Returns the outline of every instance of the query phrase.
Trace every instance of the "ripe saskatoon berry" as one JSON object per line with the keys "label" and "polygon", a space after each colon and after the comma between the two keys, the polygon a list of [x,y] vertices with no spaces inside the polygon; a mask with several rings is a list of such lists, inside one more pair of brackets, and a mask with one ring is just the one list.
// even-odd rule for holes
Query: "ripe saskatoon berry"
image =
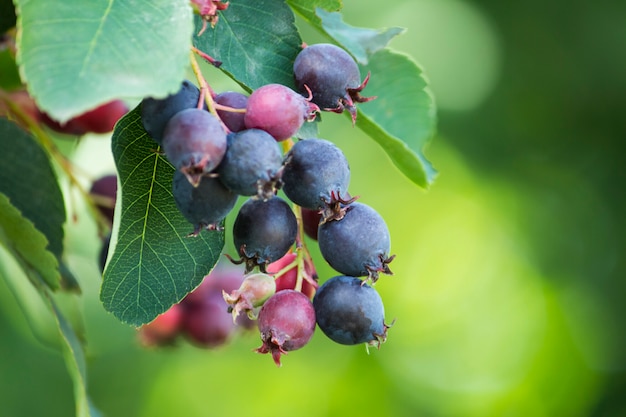
{"label": "ripe saskatoon berry", "polygon": [[363,97],[359,94],[365,87],[369,79],[369,74],[361,84],[358,66],[352,57],[344,50],[336,45],[321,43],[305,47],[295,59],[293,68],[296,85],[300,92],[307,93],[307,87],[312,94],[312,101],[324,110],[340,113],[345,109],[349,111],[354,122],[356,118],[356,111],[355,102],[368,102],[376,97]]}
{"label": "ripe saskatoon berry", "polygon": [[315,118],[318,107],[291,89],[281,84],[267,84],[254,91],[248,99],[244,121],[248,129],[256,128],[266,131],[278,141],[282,141],[291,137],[297,132],[305,121],[311,121]]}
{"label": "ripe saskatoon berry", "polygon": [[275,196],[265,201],[257,199],[249,199],[242,205],[238,213],[233,226],[233,238],[235,246],[242,258],[238,263],[246,262],[246,273],[251,271],[255,266],[259,266],[262,272],[265,272],[266,265],[281,258],[295,242],[297,231],[297,220],[289,205],[279,197]]}
{"label": "ripe saskatoon berry", "polygon": [[374,289],[357,278],[344,276],[335,276],[324,283],[318,290],[313,300],[317,323],[325,335],[335,342],[346,345],[352,345],[364,343],[378,346],[386,340],[388,326],[384,322],[384,308],[381,297]]}
{"label": "ripe saskatoon berry", "polygon": [[185,109],[198,107],[200,95],[200,90],[194,84],[185,79],[181,85],[179,91],[164,98],[160,99],[151,98],[151,97],[143,99],[141,105],[141,118],[145,131],[159,144],[161,144],[165,127],[170,119],[177,113]]}
{"label": "ripe saskatoon berry", "polygon": [[[298,265],[295,262],[298,255],[294,252],[289,252],[277,261],[270,263],[267,267],[267,273],[275,276],[276,291],[281,291],[289,289],[296,289],[298,269]],[[305,257],[301,292],[311,299],[317,288],[317,281],[318,277],[313,263],[311,259]],[[290,269],[278,276],[276,274],[291,264],[293,264]]]}
{"label": "ripe saskatoon berry", "polygon": [[295,290],[285,290],[276,293],[265,302],[258,315],[258,326],[263,345],[256,350],[260,353],[271,353],[273,359],[277,366],[281,366],[280,357],[290,351],[300,349],[308,343],[314,333],[316,320],[313,305],[307,296]]}
{"label": "ripe saskatoon berry", "polygon": [[[216,103],[236,109],[246,109],[248,98],[247,96],[241,93],[232,91],[227,91],[216,95],[214,99]],[[245,112],[235,112],[217,109],[217,113],[222,121],[231,132],[238,132],[245,129],[244,116],[245,118]]]}
{"label": "ripe saskatoon berry", "polygon": [[379,272],[391,274],[388,264],[393,260],[393,256],[389,258],[390,244],[390,237],[388,228],[382,217],[372,208],[362,203],[355,202],[349,205],[346,209],[344,217],[340,220],[333,220],[321,223],[318,229],[318,244],[322,255],[332,268],[343,274],[356,277],[366,276],[374,283],[378,278]]}
{"label": "ripe saskatoon berry", "polygon": [[226,134],[217,118],[205,110],[194,108],[183,110],[173,116],[167,124],[163,134],[162,145],[166,156],[171,163],[185,174],[190,183],[196,186],[204,175],[214,170],[222,160],[227,148]]}
{"label": "ripe saskatoon berry", "polygon": [[117,176],[114,174],[110,174],[99,178],[92,183],[90,190],[90,194],[93,198],[98,209],[107,220],[111,223],[113,222],[114,210],[116,201],[117,189]]}
{"label": "ripe saskatoon berry", "polygon": [[304,139],[297,142],[290,150],[285,158],[285,165],[282,177],[283,183],[283,190],[288,198],[297,205],[313,210],[322,209],[326,203],[330,202],[332,192],[336,195],[347,194],[350,178],[350,170],[348,162],[342,151],[331,142],[323,139]]}
{"label": "ripe saskatoon berry", "polygon": [[75,135],[83,135],[87,133],[93,133],[102,134],[111,132],[119,119],[127,113],[129,109],[123,101],[119,100],[113,100],[98,107],[73,118],[64,123],[58,122],[45,113],[42,114],[42,121],[53,130],[61,133]]}
{"label": "ripe saskatoon berry", "polygon": [[263,305],[266,300],[276,292],[276,283],[273,277],[264,273],[256,273],[247,275],[239,288],[230,292],[223,291],[223,298],[232,310],[233,316],[233,320],[236,320],[241,312],[245,312],[250,318],[254,318],[254,309]]}
{"label": "ripe saskatoon berry", "polygon": [[250,196],[256,195],[262,198],[267,199],[274,195],[279,181],[279,172],[282,166],[283,157],[279,146],[272,136],[263,130],[255,129],[248,129],[228,136],[228,147],[223,159],[217,169],[220,181],[228,188],[239,195]]}
{"label": "ripe saskatoon berry", "polygon": [[202,229],[213,230],[218,229],[218,225],[228,214],[233,208],[236,203],[238,196],[226,188],[217,178],[203,177],[197,187],[192,186],[183,173],[179,171],[175,171],[172,183],[172,193],[176,204],[180,212],[194,227],[193,236],[197,236]]}
{"label": "ripe saskatoon berry", "polygon": [[181,329],[184,316],[184,308],[179,304],[174,304],[166,311],[157,317],[151,322],[142,326],[138,330],[139,341],[145,346],[162,346],[172,344],[177,337]]}

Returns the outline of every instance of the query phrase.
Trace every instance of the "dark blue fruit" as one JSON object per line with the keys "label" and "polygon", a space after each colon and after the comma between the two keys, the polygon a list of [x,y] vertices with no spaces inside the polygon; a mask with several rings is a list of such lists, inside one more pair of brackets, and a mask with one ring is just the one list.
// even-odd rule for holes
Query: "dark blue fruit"
{"label": "dark blue fruit", "polygon": [[266,132],[258,129],[250,129],[228,136],[228,145],[226,153],[217,170],[220,180],[228,188],[239,195],[250,196],[256,195],[266,199],[274,195],[277,187],[279,172],[282,166],[283,159],[281,149],[273,137]]}
{"label": "dark blue fruit", "polygon": [[254,267],[259,266],[264,273],[266,265],[279,259],[286,254],[290,247],[294,244],[297,232],[297,220],[290,206],[280,197],[275,196],[267,200],[251,198],[244,203],[240,209],[233,225],[233,238],[235,246],[241,257],[239,263],[246,262],[246,273],[251,271]]}
{"label": "dark blue fruit", "polygon": [[227,147],[226,133],[218,119],[207,111],[195,108],[183,110],[173,116],[167,124],[163,134],[162,145],[166,156],[175,168],[183,172],[191,184],[197,185],[202,177],[216,168],[223,158]]}
{"label": "dark blue fruit", "polygon": [[193,235],[197,235],[202,229],[213,230],[217,229],[219,224],[228,214],[233,208],[237,200],[238,196],[226,188],[218,179],[204,176],[196,188],[187,179],[183,173],[179,171],[175,171],[172,183],[172,191],[174,198],[176,204],[181,213],[194,227]]}
{"label": "dark blue fruit", "polygon": [[283,184],[283,190],[288,198],[296,204],[309,209],[316,210],[323,208],[325,204],[331,201],[331,194],[338,196],[346,196],[350,179],[350,170],[348,162],[342,151],[331,142],[323,139],[305,139],[297,142],[289,151],[285,158],[285,168],[282,176]]}
{"label": "dark blue fruit", "polygon": [[300,292],[293,290],[283,290],[273,295],[265,302],[258,315],[258,325],[262,342],[262,346],[256,350],[260,353],[271,353],[273,359],[277,366],[281,366],[280,358],[282,354],[299,349],[306,345],[314,333],[316,320],[313,305],[307,296]]}
{"label": "dark blue fruit", "polygon": [[389,256],[390,248],[390,234],[384,219],[372,208],[362,203],[355,202],[346,207],[345,214],[341,220],[334,220],[322,222],[318,229],[318,242],[321,254],[333,269],[343,274],[355,277],[366,276],[373,282],[377,281],[379,272],[391,274],[388,265],[394,258]]}
{"label": "dark blue fruit", "polygon": [[[244,94],[232,91],[227,91],[216,95],[214,101],[219,104],[236,109],[245,109],[247,105],[248,97]],[[245,129],[245,125],[244,120],[245,116],[245,112],[236,112],[217,109],[217,114],[226,126],[231,132],[238,132]]]}
{"label": "dark blue fruit", "polygon": [[357,278],[345,276],[335,276],[324,283],[317,291],[313,301],[317,323],[325,335],[335,342],[346,345],[352,345],[364,343],[378,346],[386,340],[388,326],[384,322],[384,307],[380,296],[375,289]]}
{"label": "dark blue fruit", "polygon": [[351,114],[354,122],[356,118],[356,111],[355,102],[365,102],[374,99],[363,97],[359,94],[366,86],[369,76],[361,83],[359,67],[352,57],[343,49],[333,44],[320,43],[305,47],[295,59],[293,68],[296,85],[299,91],[306,96],[311,90],[312,96],[312,102],[318,105],[323,110],[340,113],[347,109]]}
{"label": "dark blue fruit", "polygon": [[185,109],[197,107],[199,101],[200,93],[199,89],[194,84],[187,80],[184,80],[178,92],[170,95],[162,99],[148,98],[143,99],[141,105],[141,117],[143,126],[149,135],[159,144],[161,143],[166,124],[177,113]]}

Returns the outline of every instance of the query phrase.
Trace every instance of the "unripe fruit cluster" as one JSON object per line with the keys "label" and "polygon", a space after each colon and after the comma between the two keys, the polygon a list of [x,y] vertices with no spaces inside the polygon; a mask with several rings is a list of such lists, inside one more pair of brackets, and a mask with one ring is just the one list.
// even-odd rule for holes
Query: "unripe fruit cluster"
{"label": "unripe fruit cluster", "polygon": [[[257,352],[270,353],[279,366],[281,354],[303,347],[310,339],[317,324],[330,339],[343,344],[365,343],[378,345],[387,338],[382,300],[368,283],[375,283],[381,273],[391,274],[388,265],[391,260],[389,231],[382,217],[372,208],[355,200],[349,195],[350,169],[344,153],[330,141],[318,138],[302,138],[292,143],[304,122],[314,120],[319,111],[349,112],[356,121],[356,104],[371,100],[360,95],[370,76],[361,82],[358,67],[350,55],[340,48],[329,44],[306,46],[294,61],[294,77],[299,93],[279,84],[268,84],[257,89],[249,96],[233,92],[209,95],[205,101],[199,89],[189,81],[185,81],[178,92],[163,99],[145,98],[141,110],[143,127],[158,144],[175,169],[172,185],[174,200],[181,213],[194,226],[189,236],[196,236],[203,230],[218,230],[240,196],[247,198],[238,211],[232,229],[233,242],[238,255],[230,261],[245,265],[246,279],[238,290],[223,293],[234,319],[242,315],[257,319],[262,343]],[[303,242],[304,232],[317,241],[323,257],[340,275],[328,281],[318,290],[313,262]],[[285,197],[277,195],[282,187]]]}

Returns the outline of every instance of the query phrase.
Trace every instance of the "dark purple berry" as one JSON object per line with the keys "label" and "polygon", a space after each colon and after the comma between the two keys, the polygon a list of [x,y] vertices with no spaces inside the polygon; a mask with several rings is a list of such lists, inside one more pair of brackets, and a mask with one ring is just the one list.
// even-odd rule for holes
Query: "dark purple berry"
{"label": "dark purple berry", "polygon": [[176,205],[181,213],[194,227],[193,235],[197,235],[202,229],[213,230],[217,229],[219,224],[228,214],[233,208],[237,201],[238,195],[226,188],[217,178],[207,177],[203,177],[197,187],[194,187],[187,179],[183,173],[179,171],[175,171],[172,183],[172,192]]}
{"label": "dark purple berry", "polygon": [[93,182],[90,190],[90,194],[93,198],[95,204],[104,217],[109,220],[110,223],[113,223],[114,210],[116,201],[117,189],[117,176],[114,174],[110,174],[99,178]]}
{"label": "dark purple berry", "polygon": [[322,218],[322,212],[318,210],[313,210],[302,207],[301,211],[303,226],[304,231],[306,235],[315,240],[317,240],[318,236],[318,230],[319,224]]}
{"label": "dark purple berry", "polygon": [[278,141],[282,141],[291,137],[299,130],[303,123],[314,119],[318,110],[317,106],[286,86],[279,84],[267,84],[254,91],[248,99],[244,121],[248,129],[256,128],[266,131]]}
{"label": "dark purple berry", "polygon": [[259,312],[258,321],[258,326],[263,344],[256,351],[260,353],[271,353],[273,359],[277,366],[281,366],[280,357],[290,351],[300,349],[308,343],[314,333],[316,320],[313,305],[307,296],[295,290],[283,290],[275,294],[267,300]]}
{"label": "dark purple berry", "polygon": [[346,345],[352,345],[364,343],[378,346],[386,340],[388,326],[384,322],[384,307],[380,296],[375,289],[357,278],[345,276],[335,276],[320,286],[313,300],[317,323],[325,335],[335,342]]}
{"label": "dark purple berry", "polygon": [[[247,96],[241,93],[232,91],[227,91],[216,95],[214,101],[219,104],[236,109],[246,109],[248,98]],[[245,118],[245,112],[235,112],[217,109],[217,113],[222,121],[231,132],[238,132],[245,129],[244,116]]]}
{"label": "dark purple berry", "polygon": [[163,136],[162,145],[166,156],[175,168],[183,172],[193,185],[197,185],[202,177],[216,168],[223,158],[227,147],[226,133],[218,119],[207,111],[195,108],[190,108],[175,114],[167,124]]}
{"label": "dark purple berry", "polygon": [[279,172],[282,166],[283,157],[280,147],[273,137],[263,130],[255,129],[248,129],[228,136],[228,147],[223,159],[217,169],[220,181],[228,188],[239,195],[250,196],[255,195],[265,199],[269,198],[274,195],[279,181]]}
{"label": "dark purple berry", "polygon": [[233,240],[241,258],[240,262],[246,262],[246,272],[250,272],[255,266],[259,266],[264,273],[266,265],[279,259],[286,254],[290,247],[294,244],[297,232],[297,220],[290,206],[280,197],[275,196],[267,200],[263,200],[251,198],[242,205],[235,220],[233,227]]}
{"label": "dark purple berry", "polygon": [[323,139],[305,139],[297,142],[290,150],[285,158],[285,167],[282,175],[283,185],[283,190],[288,198],[296,204],[309,209],[316,210],[323,208],[326,203],[330,202],[332,193],[338,196],[347,195],[350,178],[350,170],[348,162],[342,151],[331,142]]}
{"label": "dark purple berry", "polygon": [[295,80],[297,87],[302,94],[308,94],[309,90],[312,94],[312,102],[318,105],[323,110],[341,113],[346,109],[352,114],[353,123],[356,119],[356,111],[355,102],[365,102],[371,100],[375,97],[367,98],[363,97],[359,94],[366,86],[369,76],[362,82],[358,66],[352,57],[343,49],[333,44],[320,43],[305,47],[295,59],[293,68]]}
{"label": "dark purple berry", "polygon": [[389,257],[390,247],[390,237],[388,228],[383,218],[372,208],[362,203],[355,202],[346,207],[345,214],[341,220],[334,220],[322,222],[318,229],[318,243],[321,254],[331,267],[342,274],[355,277],[366,276],[374,282],[377,280],[380,272],[391,274],[388,265],[394,257]]}
{"label": "dark purple berry", "polygon": [[194,84],[187,80],[184,80],[178,92],[161,99],[157,99],[149,97],[142,100],[141,107],[141,117],[144,128],[149,135],[159,144],[161,144],[165,127],[169,120],[177,113],[185,109],[198,107],[200,95],[200,91]]}

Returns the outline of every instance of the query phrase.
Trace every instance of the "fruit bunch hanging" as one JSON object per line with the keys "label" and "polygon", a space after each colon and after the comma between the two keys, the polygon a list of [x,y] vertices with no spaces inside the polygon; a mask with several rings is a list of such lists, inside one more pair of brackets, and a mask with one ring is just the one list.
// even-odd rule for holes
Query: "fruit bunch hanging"
{"label": "fruit bunch hanging", "polygon": [[[303,48],[296,58],[293,70],[298,92],[282,84],[265,84],[248,95],[232,91],[215,93],[201,77],[202,90],[188,80],[182,83],[178,92],[161,99],[145,98],[141,104],[141,124],[174,168],[171,190],[177,207],[190,224],[189,238],[194,238],[204,231],[219,231],[240,196],[246,199],[237,212],[231,231],[236,254],[225,254],[235,264],[244,264],[241,288],[224,294],[224,312],[231,311],[235,322],[241,313],[258,322],[262,345],[257,351],[271,354],[279,366],[281,354],[301,348],[310,340],[317,324],[328,337],[341,344],[366,344],[380,346],[387,334],[382,300],[370,285],[376,282],[380,273],[391,274],[390,236],[384,220],[373,208],[359,202],[349,194],[350,168],[344,153],[331,141],[315,137],[304,137],[299,133],[305,123],[314,122],[322,111],[349,112],[354,123],[357,117],[356,104],[376,99],[360,95],[370,76],[362,81],[358,65],[344,49],[332,44],[314,44]],[[327,281],[319,290],[313,261],[304,242],[305,227],[303,209],[311,213],[306,230],[314,230],[323,257],[340,275]],[[294,278],[289,284],[275,285],[293,271]],[[279,269],[272,268],[281,261],[285,265]]]}

